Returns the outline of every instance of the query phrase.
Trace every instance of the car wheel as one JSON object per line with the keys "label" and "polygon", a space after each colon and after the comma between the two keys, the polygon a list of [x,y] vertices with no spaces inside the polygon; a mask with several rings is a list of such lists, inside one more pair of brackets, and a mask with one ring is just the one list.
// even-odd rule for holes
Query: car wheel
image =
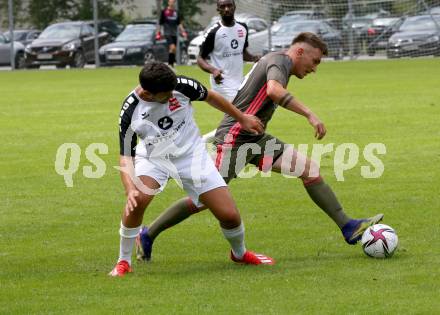
{"label": "car wheel", "polygon": [[66,64],[57,64],[56,67],[58,69],[64,69],[66,66]]}
{"label": "car wheel", "polygon": [[25,57],[23,52],[17,52],[17,53],[15,57],[15,68],[17,69],[21,69],[25,68]]}
{"label": "car wheel", "polygon": [[86,60],[84,55],[82,51],[77,51],[74,56],[73,59],[73,60],[70,65],[71,67],[76,68],[83,68],[85,65],[86,64]]}
{"label": "car wheel", "polygon": [[25,67],[28,69],[39,69],[40,67],[40,65],[26,65]]}
{"label": "car wheel", "polygon": [[144,61],[145,65],[146,63],[155,61],[156,59],[152,51],[147,51],[144,56]]}

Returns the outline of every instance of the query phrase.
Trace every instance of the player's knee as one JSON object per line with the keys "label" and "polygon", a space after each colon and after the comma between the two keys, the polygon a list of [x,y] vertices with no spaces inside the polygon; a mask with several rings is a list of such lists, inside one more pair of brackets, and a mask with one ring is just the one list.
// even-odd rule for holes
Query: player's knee
{"label": "player's knee", "polygon": [[322,181],[322,177],[320,176],[320,172],[319,165],[315,162],[309,159],[308,159],[306,163],[305,169],[303,173],[300,177],[303,182],[304,185],[310,185]]}
{"label": "player's knee", "polygon": [[141,193],[139,193],[138,196],[135,197],[137,204],[137,209],[145,209],[148,205],[151,199],[151,197],[145,194]]}
{"label": "player's knee", "polygon": [[222,213],[222,215],[219,219],[220,223],[222,227],[228,227],[230,228],[238,226],[241,222],[241,219],[238,210],[234,208]]}

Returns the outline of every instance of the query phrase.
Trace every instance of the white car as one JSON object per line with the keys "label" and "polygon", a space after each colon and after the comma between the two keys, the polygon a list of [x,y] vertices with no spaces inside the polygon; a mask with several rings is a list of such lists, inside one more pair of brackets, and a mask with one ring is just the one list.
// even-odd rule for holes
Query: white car
{"label": "white car", "polygon": [[[252,54],[257,54],[262,55],[263,47],[266,42],[265,38],[261,41],[261,36],[258,36],[259,40],[253,40],[253,37],[257,38],[257,34],[263,32],[267,30],[268,24],[265,20],[259,17],[254,15],[244,14],[236,14],[235,17],[236,20],[247,24],[249,31],[248,40],[249,44],[248,51]],[[202,43],[204,38],[203,34],[207,30],[218,21],[219,21],[220,17],[218,16],[214,16],[209,24],[201,34],[193,39],[190,43],[188,49],[188,56],[190,64],[196,64],[200,49]]]}

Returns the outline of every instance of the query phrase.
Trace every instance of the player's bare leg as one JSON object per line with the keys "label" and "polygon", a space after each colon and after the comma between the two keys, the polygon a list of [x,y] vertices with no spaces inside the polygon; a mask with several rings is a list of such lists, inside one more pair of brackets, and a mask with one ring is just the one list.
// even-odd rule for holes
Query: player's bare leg
{"label": "player's bare leg", "polygon": [[[154,195],[149,195],[137,190],[134,192],[128,193],[127,203],[122,214],[121,225],[119,233],[120,233],[120,251],[118,261],[115,267],[109,274],[111,276],[122,276],[132,271],[131,264],[131,258],[134,245],[137,237],[141,228],[142,221],[145,210],[148,206],[154,197]],[[145,176],[140,176],[141,183],[151,189],[158,189],[160,186],[153,178]]]}
{"label": "player's bare leg", "polygon": [[231,253],[231,258],[234,262],[253,265],[264,264],[272,265],[275,263],[273,259],[267,256],[253,253],[253,252],[246,250],[244,239],[244,226],[241,220],[239,212],[227,187],[221,187],[214,189],[200,195],[200,201],[209,208],[215,217],[219,220],[222,231],[232,248]]}

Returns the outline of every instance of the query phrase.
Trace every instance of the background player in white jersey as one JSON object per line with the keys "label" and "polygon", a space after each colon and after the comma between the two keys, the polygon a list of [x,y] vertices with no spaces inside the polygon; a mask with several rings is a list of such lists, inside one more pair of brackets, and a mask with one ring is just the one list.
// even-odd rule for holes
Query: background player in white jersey
{"label": "background player in white jersey", "polygon": [[[221,94],[230,101],[233,100],[243,79],[243,69],[244,61],[250,61],[255,62],[259,60],[260,56],[255,56],[249,53],[247,49],[248,45],[248,29],[246,24],[236,21],[234,17],[236,7],[233,0],[217,0],[217,11],[222,19],[204,33],[205,38],[201,46],[197,62],[201,69],[211,74],[210,78],[211,88]],[[210,57],[210,63],[206,60]]]}
{"label": "background player in white jersey", "polygon": [[[140,84],[125,100],[121,110],[119,123],[120,129],[120,174],[127,196],[127,200],[122,216],[120,231],[120,252],[118,262],[109,275],[114,276],[122,276],[131,271],[131,257],[135,240],[140,230],[144,212],[156,194],[163,189],[169,178],[173,177],[182,185],[194,204],[208,207],[219,221],[222,231],[232,248],[231,259],[236,262],[248,264],[273,264],[273,259],[246,250],[244,242],[244,227],[237,209],[225,182],[217,170],[206,150],[192,116],[193,112],[191,101],[204,100],[214,107],[237,119],[245,130],[257,134],[263,131],[262,123],[258,118],[243,113],[215,91],[207,91],[204,86],[195,80],[184,77],[177,77],[171,69],[164,64],[155,62],[145,65],[139,76]],[[137,137],[140,141],[136,146]]]}

